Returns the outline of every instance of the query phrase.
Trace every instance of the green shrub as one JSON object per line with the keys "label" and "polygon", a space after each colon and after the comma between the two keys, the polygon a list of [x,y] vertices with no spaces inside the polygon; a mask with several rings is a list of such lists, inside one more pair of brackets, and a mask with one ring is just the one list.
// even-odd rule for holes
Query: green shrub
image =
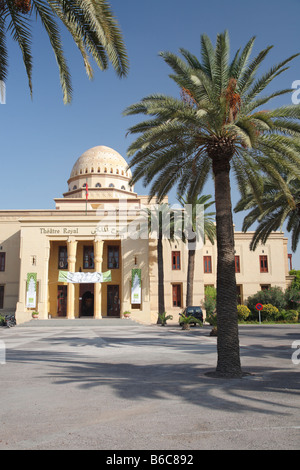
{"label": "green shrub", "polygon": [[263,309],[261,312],[261,317],[262,321],[275,321],[279,313],[279,311],[277,307],[271,304],[265,304],[263,305]]}
{"label": "green shrub", "polygon": [[240,321],[244,321],[249,317],[250,313],[250,309],[245,305],[237,305],[238,320]]}
{"label": "green shrub", "polygon": [[298,322],[299,314],[300,313],[296,310],[289,310],[287,311],[286,311],[284,319],[285,321],[294,323]]}
{"label": "green shrub", "polygon": [[4,318],[1,314],[0,316],[0,326],[2,326],[6,325],[6,323],[5,316]]}
{"label": "green shrub", "polygon": [[206,286],[205,289],[205,299],[203,305],[206,311],[206,316],[212,315],[216,308],[216,288],[215,288],[212,286]]}
{"label": "green shrub", "polygon": [[211,314],[207,315],[205,321],[209,323],[211,326],[216,327],[217,327],[217,314],[215,313],[209,313]]}
{"label": "green shrub", "polygon": [[276,322],[280,322],[285,321],[286,310],[283,309],[278,312],[279,313],[275,315],[275,320]]}
{"label": "green shrub", "polygon": [[258,291],[257,293],[247,299],[247,306],[251,311],[253,315],[257,318],[256,303],[260,303],[264,305],[270,304],[280,310],[286,308],[286,301],[285,294],[280,287],[272,287],[267,290]]}
{"label": "green shrub", "polygon": [[288,272],[290,273],[288,274],[295,276],[294,280],[292,281],[291,288],[296,289],[299,291],[300,291],[300,270],[292,270]]}
{"label": "green shrub", "polygon": [[294,287],[290,286],[292,287],[287,288],[285,292],[286,309],[296,310],[300,310],[300,291],[298,288]]}
{"label": "green shrub", "polygon": [[165,326],[166,325],[168,320],[173,320],[173,316],[171,315],[167,315],[167,313],[165,312],[161,313],[163,314],[158,314],[160,321],[162,326]]}

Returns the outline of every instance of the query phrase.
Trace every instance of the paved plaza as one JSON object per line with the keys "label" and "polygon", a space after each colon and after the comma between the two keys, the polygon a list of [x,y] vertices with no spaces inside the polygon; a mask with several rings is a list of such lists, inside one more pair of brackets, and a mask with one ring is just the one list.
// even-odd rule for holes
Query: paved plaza
{"label": "paved plaza", "polygon": [[234,449],[299,449],[300,445],[300,325],[262,326],[240,326],[240,339],[243,370],[252,374],[240,379],[219,379],[208,377],[206,373],[216,368],[216,338],[209,336],[210,326],[197,327],[185,332],[175,323],[164,327],[153,325],[140,325],[130,320],[71,321],[67,323],[51,320],[43,322],[34,320],[26,325],[0,329],[1,351],[4,364],[0,364],[1,428],[0,449],[36,449],[165,450]]}

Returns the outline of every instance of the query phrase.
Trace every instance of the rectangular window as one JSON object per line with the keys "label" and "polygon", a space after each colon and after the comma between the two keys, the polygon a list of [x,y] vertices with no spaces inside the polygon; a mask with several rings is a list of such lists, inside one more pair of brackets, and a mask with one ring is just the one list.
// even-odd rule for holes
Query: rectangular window
{"label": "rectangular window", "polygon": [[93,246],[84,246],[83,249],[83,269],[94,269],[94,250]]}
{"label": "rectangular window", "polygon": [[181,285],[179,284],[173,284],[172,287],[173,307],[181,307]]}
{"label": "rectangular window", "polygon": [[4,272],[5,270],[5,264],[6,254],[5,252],[1,252],[0,255],[0,272]]}
{"label": "rectangular window", "polygon": [[242,304],[242,287],[241,285],[237,285],[237,302],[238,304]]}
{"label": "rectangular window", "polygon": [[260,255],[260,271],[261,273],[265,273],[268,272],[268,257],[265,255]]}
{"label": "rectangular window", "polygon": [[3,309],[4,307],[4,286],[2,285],[0,285],[0,309]]}
{"label": "rectangular window", "polygon": [[108,264],[108,269],[118,269],[119,267],[119,246],[108,246],[108,261],[107,266]]}
{"label": "rectangular window", "polygon": [[235,271],[236,273],[240,273],[240,256],[235,256]]}
{"label": "rectangular window", "polygon": [[172,270],[180,270],[181,268],[180,251],[172,251]]}
{"label": "rectangular window", "polygon": [[267,285],[261,285],[261,289],[262,291],[269,290],[269,288],[272,286],[269,284]]}
{"label": "rectangular window", "polygon": [[204,273],[212,273],[212,263],[211,256],[204,256]]}
{"label": "rectangular window", "polygon": [[59,246],[58,259],[58,268],[61,269],[67,269],[68,267],[68,259],[67,246]]}

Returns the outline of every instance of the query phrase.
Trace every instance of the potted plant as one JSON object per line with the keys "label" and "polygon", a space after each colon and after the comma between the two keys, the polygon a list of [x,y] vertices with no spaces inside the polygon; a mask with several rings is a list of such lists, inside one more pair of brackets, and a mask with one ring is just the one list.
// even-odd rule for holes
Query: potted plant
{"label": "potted plant", "polygon": [[38,312],[34,312],[36,311],[32,312],[32,318],[38,318],[38,314],[39,316]]}
{"label": "potted plant", "polygon": [[190,330],[190,325],[192,324],[196,324],[196,323],[202,326],[202,322],[198,319],[192,316],[188,316],[183,314],[181,314],[179,319],[179,323],[183,330]]}
{"label": "potted plant", "polygon": [[210,333],[210,336],[217,336],[217,315],[216,313],[212,313],[206,317],[206,321],[213,327]]}
{"label": "potted plant", "polygon": [[161,324],[161,326],[165,326],[167,322],[167,320],[173,320],[173,316],[171,315],[167,315],[166,312],[161,313],[163,314],[159,314],[158,313]]}
{"label": "potted plant", "polygon": [[129,311],[125,311],[123,314],[124,317],[126,318],[130,318],[131,312]]}

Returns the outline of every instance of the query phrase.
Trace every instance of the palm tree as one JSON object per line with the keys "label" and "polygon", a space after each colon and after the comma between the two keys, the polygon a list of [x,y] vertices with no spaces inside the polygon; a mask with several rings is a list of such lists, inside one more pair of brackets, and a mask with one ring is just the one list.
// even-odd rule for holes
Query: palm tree
{"label": "palm tree", "polygon": [[182,57],[166,51],[160,54],[172,70],[171,77],[190,100],[157,94],[151,95],[130,106],[124,111],[125,115],[145,114],[147,119],[133,126],[128,130],[131,135],[139,134],[129,147],[130,166],[133,170],[132,183],[142,179],[145,186],[152,182],[148,193],[159,200],[176,185],[180,194],[188,190],[190,194],[201,193],[204,184],[212,172],[215,191],[217,246],[217,306],[218,328],[217,350],[218,356],[216,369],[212,374],[228,377],[240,377],[244,374],[241,367],[238,328],[235,269],[234,258],[234,235],[231,198],[230,171],[234,174],[241,191],[247,182],[255,192],[260,188],[262,173],[272,175],[282,189],[287,190],[287,185],[273,163],[292,169],[300,177],[299,137],[300,133],[300,105],[289,105],[262,112],[261,107],[273,98],[293,91],[289,89],[273,92],[266,96],[260,96],[269,83],[286,69],[286,65],[299,54],[292,56],[276,65],[258,78],[257,74],[259,67],[271,49],[267,47],[251,59],[251,53],[255,39],[254,37],[230,59],[229,33],[218,34],[215,47],[206,35],[201,36],[201,60],[185,49],[180,50]]}
{"label": "palm tree", "polygon": [[[191,207],[191,220],[186,222],[191,226],[193,236],[187,240],[188,244],[188,260],[187,283],[186,306],[193,305],[193,287],[194,281],[195,259],[197,238],[201,240],[204,244],[207,237],[213,245],[216,237],[216,228],[214,220],[211,218],[216,214],[213,212],[208,213],[207,210],[215,201],[208,201],[211,199],[211,195],[203,195],[199,196],[196,194],[191,197],[188,193],[184,196],[178,195],[178,201],[186,208],[189,204]],[[197,207],[203,206],[203,211],[197,211]]]}
{"label": "palm tree", "polygon": [[287,223],[286,230],[292,234],[291,241],[291,245],[292,251],[296,251],[300,235],[300,180],[291,173],[286,175],[282,175],[286,182],[289,192],[292,197],[287,198],[286,191],[279,187],[273,179],[265,178],[262,189],[262,193],[259,199],[255,198],[250,187],[248,190],[237,204],[234,210],[236,212],[251,210],[244,219],[242,230],[247,231],[254,222],[259,222],[250,245],[250,250],[255,250],[259,242],[265,243],[272,231],[280,230],[284,223]]}
{"label": "palm tree", "polygon": [[164,280],[163,244],[163,239],[167,237],[170,241],[172,231],[171,227],[172,223],[172,216],[169,205],[166,203],[161,203],[163,204],[156,205],[146,209],[141,214],[141,227],[140,231],[142,235],[146,231],[155,235],[157,239],[157,256],[158,278],[158,316],[157,323],[161,325],[161,315],[165,313],[165,303]]}
{"label": "palm tree", "polygon": [[32,21],[33,17],[39,18],[48,36],[58,65],[64,103],[71,103],[72,91],[71,78],[64,54],[57,19],[61,21],[70,33],[82,56],[88,77],[92,79],[93,71],[89,59],[90,55],[101,70],[107,69],[110,61],[118,76],[122,77],[126,75],[128,70],[128,59],[120,30],[117,22],[113,15],[108,0],[0,0],[0,80],[6,82],[8,70],[8,53],[6,45],[6,36],[8,31],[20,47],[28,79],[30,92],[32,95],[32,70],[31,37]]}

